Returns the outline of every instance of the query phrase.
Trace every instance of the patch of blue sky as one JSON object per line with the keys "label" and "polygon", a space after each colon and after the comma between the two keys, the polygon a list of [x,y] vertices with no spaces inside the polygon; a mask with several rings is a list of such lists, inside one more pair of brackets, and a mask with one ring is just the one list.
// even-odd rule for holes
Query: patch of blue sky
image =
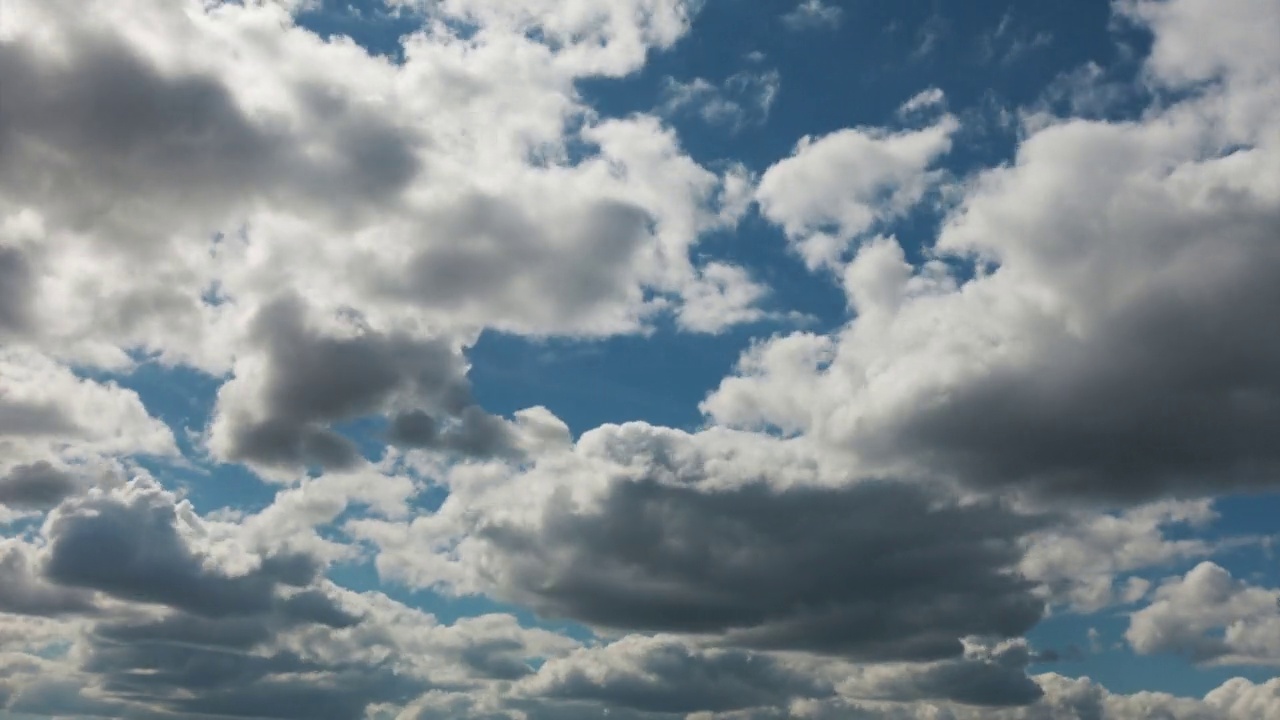
{"label": "patch of blue sky", "polygon": [[422,17],[409,5],[392,5],[382,0],[315,0],[297,16],[297,24],[325,38],[344,36],[350,38],[373,54],[384,56],[396,62],[403,61],[403,46],[401,38],[422,28]]}
{"label": "patch of blue sky", "polygon": [[168,488],[181,493],[202,513],[229,507],[246,512],[261,510],[270,504],[278,488],[267,484],[243,466],[210,462],[201,444],[201,437],[211,421],[218,388],[224,380],[187,367],[166,365],[156,361],[144,359],[126,373],[78,372],[83,376],[102,381],[110,381],[136,393],[149,414],[165,423],[171,430],[182,457],[181,461],[159,457],[138,457],[133,460]]}

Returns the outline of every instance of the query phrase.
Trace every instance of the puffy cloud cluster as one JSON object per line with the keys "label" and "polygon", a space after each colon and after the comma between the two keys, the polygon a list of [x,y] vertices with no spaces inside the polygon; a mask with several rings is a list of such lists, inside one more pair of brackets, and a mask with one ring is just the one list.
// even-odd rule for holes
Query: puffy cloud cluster
{"label": "puffy cloud cluster", "polygon": [[[286,288],[325,314],[354,310],[376,327],[430,335],[494,327],[528,333],[606,334],[639,330],[657,311],[677,310],[690,294],[755,286],[746,275],[706,280],[689,253],[702,232],[733,220],[720,215],[725,179],[687,158],[673,135],[651,118],[598,119],[576,94],[575,79],[634,71],[650,48],[668,46],[687,29],[689,9],[684,2],[584,3],[554,9],[534,3],[442,3],[423,8],[423,29],[405,38],[403,62],[395,63],[342,39],[325,40],[299,26],[278,3],[23,3],[6,8],[3,31],[5,107],[0,116],[3,272],[6,279],[5,332],[32,335],[61,354],[98,363],[125,362],[122,351],[137,348],[204,367],[224,370],[235,355],[237,329]],[[713,330],[738,318],[701,323]],[[473,23],[484,31],[471,34],[457,23]],[[127,270],[145,258],[147,274]]]}
{"label": "puffy cloud cluster", "polygon": [[1034,625],[1044,609],[1031,584],[1017,576],[1021,537],[1043,521],[988,501],[964,502],[927,485],[873,480],[827,484],[819,461],[783,441],[719,432],[696,435],[639,424],[601,427],[584,435],[572,450],[542,457],[525,473],[493,468],[480,475],[462,471],[452,478],[449,497],[437,513],[402,523],[357,521],[351,530],[378,543],[380,569],[419,584],[444,584],[459,592],[481,592],[531,607],[542,614],[616,631],[681,632],[714,644],[757,649],[801,650],[871,661],[942,658],[961,654],[961,639],[970,636],[1016,637]]}
{"label": "puffy cloud cluster", "polygon": [[[1227,489],[1273,487],[1280,467],[1280,342],[1265,330],[1280,299],[1280,7],[1267,0],[1116,0],[1117,17],[1154,35],[1141,80],[1158,103],[1128,121],[1030,116],[1012,162],[959,178],[943,168],[964,116],[943,114],[924,127],[855,127],[807,138],[757,177],[740,163],[698,163],[658,116],[601,117],[579,93],[580,80],[631,74],[688,32],[699,2],[681,0],[397,0],[387,5],[419,22],[391,58],[297,24],[307,2],[190,0],[7,0],[0,21],[0,713],[113,718],[629,719],[1238,720],[1280,716],[1280,684],[1231,680],[1202,698],[1112,693],[1090,679],[1032,672],[1056,658],[1025,640],[1050,609],[1088,613],[1130,605],[1127,643],[1136,654],[1179,653],[1198,663],[1267,665],[1280,659],[1275,592],[1238,579],[1206,558],[1249,539],[1185,538],[1217,519],[1210,496]],[[732,228],[753,204],[815,272],[835,274],[854,315],[833,333],[792,333],[755,343],[703,406],[707,426],[692,432],[633,422],[573,434],[543,407],[499,417],[478,404],[465,353],[482,331],[581,338],[647,332],[661,322],[705,334],[764,318],[767,289],[744,267],[700,249],[703,236]],[[144,361],[199,369],[217,386],[201,427],[171,428],[118,380]],[[669,81],[665,110],[695,108],[714,123],[768,115],[781,76],[745,71],[716,86]],[[262,507],[197,511],[169,472],[243,464],[276,494]],[[374,563],[381,579],[467,607],[516,606],[536,617],[483,613],[448,624],[385,595],[338,586],[338,563]],[[937,236],[914,265],[892,229],[932,199],[949,204]],[[839,9],[808,0],[783,17],[794,28],[839,25]],[[943,108],[937,88],[910,100],[899,120]],[[1156,586],[1146,576],[1201,564]]]}
{"label": "puffy cloud cluster", "polygon": [[1169,579],[1154,591],[1153,602],[1130,615],[1130,624],[1125,636],[1135,651],[1142,654],[1165,653],[1184,654],[1199,663],[1240,664],[1280,664],[1280,591],[1258,587],[1236,579],[1226,570],[1215,563],[1206,561],[1196,566],[1183,577]]}
{"label": "puffy cloud cluster", "polygon": [[[914,267],[893,237],[864,242],[851,262],[840,268],[856,318],[832,337],[786,336],[754,350],[702,407],[717,422],[745,428],[772,427],[806,434],[851,457],[868,473],[946,475],[973,486],[1052,496],[1130,501],[1172,494],[1195,495],[1274,485],[1280,461],[1271,433],[1280,412],[1280,347],[1265,329],[1278,303],[1280,189],[1274,169],[1280,161],[1280,59],[1270,38],[1280,31],[1280,10],[1266,0],[1233,4],[1229,13],[1208,2],[1123,2],[1119,14],[1150,29],[1156,41],[1144,75],[1150,91],[1170,99],[1133,120],[1114,121],[1040,117],[1028,126],[1013,163],[965,178],[924,264]],[[765,173],[759,191],[764,212],[796,236],[834,225],[836,238],[852,235],[928,181],[930,158],[946,148],[944,128],[880,137],[854,130],[809,144]],[[837,181],[830,169],[843,167],[856,181]],[[868,206],[868,190],[889,200]],[[769,177],[788,178],[780,195]]]}

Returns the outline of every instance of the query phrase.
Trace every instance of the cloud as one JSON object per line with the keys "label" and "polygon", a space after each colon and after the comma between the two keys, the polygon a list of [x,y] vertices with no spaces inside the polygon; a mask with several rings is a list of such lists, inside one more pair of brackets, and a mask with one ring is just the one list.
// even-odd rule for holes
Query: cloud
{"label": "cloud", "polygon": [[81,489],[81,484],[69,473],[55,467],[45,460],[27,465],[19,465],[10,469],[7,474],[0,476],[0,504],[19,509],[48,509],[54,507],[64,499]]}
{"label": "cloud", "polygon": [[1125,579],[1126,574],[1209,556],[1225,547],[1242,541],[1237,538],[1219,543],[1191,537],[1174,539],[1176,535],[1189,531],[1203,531],[1218,517],[1209,500],[1183,502],[1159,502],[1116,513],[1084,513],[1060,526],[1032,535],[1021,568],[1025,575],[1041,583],[1053,602],[1067,605],[1079,612],[1095,612],[1116,603],[1132,603],[1141,600],[1150,585],[1145,579],[1131,576]]}
{"label": "cloud", "polygon": [[874,229],[877,223],[901,217],[911,210],[940,176],[930,166],[951,147],[951,136],[959,126],[953,118],[946,117],[930,128],[896,133],[870,128],[841,130],[816,139],[807,137],[798,143],[791,157],[773,164],[762,176],[755,195],[763,216],[782,227],[811,268],[842,265],[843,255],[851,241]]}
{"label": "cloud", "polygon": [[28,331],[31,322],[30,313],[34,292],[32,273],[24,253],[15,248],[0,246],[0,334],[12,335]]}
{"label": "cloud", "polygon": [[809,29],[828,28],[833,29],[839,27],[843,18],[843,8],[825,4],[822,0],[801,0],[794,9],[782,16],[782,21],[790,30],[797,31]]}
{"label": "cloud", "polygon": [[1226,570],[1211,562],[1202,562],[1183,576],[1168,579],[1156,589],[1151,603],[1133,613],[1125,637],[1134,650],[1141,654],[1170,653],[1185,655],[1197,663],[1242,664],[1280,664],[1280,614],[1276,613],[1279,594],[1276,590],[1257,587],[1236,579]]}
{"label": "cloud", "polygon": [[283,600],[276,591],[287,588],[302,588],[314,582],[322,568],[314,559],[305,556],[275,555],[262,557],[254,568],[233,573],[218,567],[212,557],[191,547],[181,531],[189,506],[175,504],[173,496],[141,478],[110,494],[99,492],[66,501],[49,516],[45,533],[49,542],[43,572],[50,580],[64,586],[99,591],[123,600],[157,603],[207,618],[265,613],[279,602],[282,610],[312,611],[324,616],[324,608],[314,608],[310,600]]}
{"label": "cloud", "polygon": [[932,87],[918,93],[907,100],[898,110],[898,116],[907,117],[929,110],[945,106],[946,99],[945,94],[942,90],[936,87]]}
{"label": "cloud", "polygon": [[[617,118],[589,105],[584,79],[630,75],[686,34],[699,3],[680,0],[404,0],[396,11],[420,21],[391,59],[298,26],[301,2],[7,0],[0,47],[0,521],[11,536],[0,540],[0,713],[105,718],[411,718],[719,720],[778,718],[1250,720],[1280,713],[1280,684],[1231,680],[1202,698],[1113,693],[1091,680],[1027,673],[1044,659],[1024,638],[1054,605],[1086,614],[1124,604],[1134,652],[1182,654],[1201,664],[1277,662],[1274,593],[1209,562],[1153,586],[1152,573],[1257,540],[1194,538],[1217,518],[1208,494],[1275,483],[1280,346],[1265,330],[1279,299],[1280,186],[1276,182],[1280,14],[1264,0],[1228,12],[1206,0],[1118,1],[1120,16],[1153,34],[1141,81],[1159,102],[1120,121],[1053,118],[1051,108],[1104,116],[1106,75],[1086,67],[1028,116],[1011,162],[954,178],[940,167],[961,129],[933,88],[906,102],[897,121],[933,117],[923,129],[854,127],[804,139],[758,177],[733,160],[706,165],[653,113]],[[635,423],[575,433],[544,407],[495,416],[472,393],[465,352],[486,329],[532,338],[609,336],[664,327],[707,334],[766,318],[764,274],[729,261],[701,239],[734,228],[754,202],[808,263],[841,284],[853,317],[830,333],[794,333],[755,342],[704,405],[705,428],[692,433]],[[257,478],[289,482],[260,505],[201,512],[221,491],[180,496],[171,408],[131,389],[140,362],[201,370],[218,394],[197,461],[245,463]],[[777,72],[668,83],[662,107],[728,125],[765,120],[779,91]],[[574,628],[556,633],[498,613],[445,622],[374,591],[352,592],[333,581],[371,571],[412,591],[441,592],[450,610],[503,603]],[[945,213],[936,238],[917,253],[905,228],[936,195]],[[784,18],[794,28],[839,25],[841,9],[807,0]],[[921,30],[925,54],[945,29],[934,18]]]}
{"label": "cloud", "polygon": [[919,666],[905,665],[872,666],[854,674],[839,686],[840,693],[851,698],[909,703],[923,701],[946,701],[989,708],[1030,705],[1041,699],[1044,693],[1039,685],[1026,675],[1026,669],[1035,657],[1025,641],[1015,639],[991,646],[971,641],[966,644],[964,657]]}
{"label": "cloud", "polygon": [[84,590],[62,587],[48,581],[40,575],[33,549],[17,540],[5,539],[0,541],[0,597],[0,612],[18,615],[51,616],[79,613],[93,613],[97,608],[92,593]]}
{"label": "cloud", "polygon": [[83,462],[114,455],[176,456],[177,448],[171,429],[149,414],[136,392],[121,387],[113,382],[101,382],[78,376],[68,366],[26,348],[0,348],[0,445],[10,466],[5,474],[13,472],[13,465],[31,465],[55,458]]}
{"label": "cloud", "polygon": [[[281,3],[142,3],[126,14],[107,3],[23,2],[9,9],[4,85],[11,89],[0,123],[6,159],[0,177],[0,231],[6,292],[39,287],[26,303],[6,303],[5,327],[20,325],[41,347],[84,366],[128,367],[137,352],[221,374],[229,370],[252,313],[280,292],[293,292],[324,313],[358,307],[378,330],[471,336],[488,327],[524,334],[606,335],[637,332],[705,291],[703,273],[690,252],[705,232],[726,226],[718,200],[726,178],[695,163],[652,116],[601,120],[579,97],[573,85],[579,78],[632,72],[652,47],[667,47],[686,31],[694,8],[676,0],[578,4],[572,13],[546,2],[539,13],[502,4],[457,1],[423,9],[424,31],[405,37],[403,63],[393,63],[343,39],[326,40],[297,25]],[[744,312],[696,325],[716,332]],[[458,22],[483,24],[487,31],[471,39]]]}
{"label": "cloud", "polygon": [[223,458],[285,468],[311,464],[349,470],[361,460],[354,443],[328,427],[332,424],[381,412],[392,413],[390,440],[406,446],[439,449],[480,456],[512,454],[514,434],[507,423],[480,410],[472,400],[464,361],[459,352],[442,340],[418,341],[406,335],[360,330],[346,336],[328,336],[307,322],[307,308],[295,297],[284,296],[259,310],[251,328],[251,342],[259,349],[260,361],[242,361],[244,380],[230,382],[220,390],[217,414],[212,424],[210,445]]}
{"label": "cloud", "polygon": [[[1266,309],[1275,306],[1280,266],[1273,239],[1280,227],[1280,193],[1269,172],[1280,150],[1273,120],[1280,114],[1280,87],[1261,67],[1275,67],[1275,53],[1251,32],[1242,30],[1238,44],[1210,53],[1212,64],[1171,50],[1157,51],[1146,67],[1150,83],[1184,93],[1183,99],[1131,121],[1060,120],[1029,129],[1011,165],[983,171],[970,180],[923,261],[914,266],[892,239],[864,246],[843,277],[858,317],[829,339],[822,366],[757,367],[749,361],[702,404],[712,421],[740,428],[785,427],[822,440],[872,474],[924,474],[960,478],[974,487],[1021,490],[1034,495],[1134,503],[1169,495],[1198,496],[1273,484],[1280,458],[1268,433],[1280,411],[1279,347],[1264,332]],[[761,181],[762,210],[794,237],[822,237],[825,222],[839,239],[863,229],[883,214],[848,190],[849,182],[803,182],[828,166],[819,140],[770,171]],[[1157,46],[1192,47],[1194,34],[1186,17],[1199,3],[1135,5],[1152,24]],[[865,164],[903,168],[914,189],[945,134],[933,131],[934,142],[915,142],[914,162]],[[1262,6],[1244,23],[1271,27],[1280,15]],[[768,197],[775,187],[815,187],[823,192]],[[844,131],[850,147],[878,148],[858,131]],[[882,177],[851,164],[838,177]],[[769,181],[790,163],[791,183]]]}
{"label": "cloud", "polygon": [[0,547],[0,610],[22,635],[0,626],[5,653],[28,644],[30,661],[5,670],[9,655],[0,652],[0,706],[11,712],[41,715],[69,713],[89,717],[204,717],[222,715],[280,718],[348,718],[362,715],[368,707],[385,703],[404,704],[436,685],[475,691],[534,673],[534,660],[559,656],[578,644],[549,631],[525,629],[509,615],[484,615],[441,626],[433,617],[375,593],[355,594],[321,579],[322,564],[317,557],[261,547],[248,526],[207,519],[144,476],[121,487],[65,500],[45,522],[34,545],[6,539]]}
{"label": "cloud", "polygon": [[[1018,538],[1041,522],[990,502],[958,504],[944,492],[911,483],[848,480],[833,486],[817,484],[811,458],[784,446],[767,448],[761,438],[693,435],[636,424],[600,428],[584,435],[573,453],[541,459],[529,473],[469,482],[460,476],[438,515],[404,524],[357,520],[350,530],[381,545],[380,570],[420,585],[446,584],[461,592],[480,592],[529,607],[546,617],[570,619],[611,630],[681,633],[727,647],[807,651],[867,660],[934,659],[961,654],[961,638],[973,635],[1015,637],[1037,623],[1044,606],[1013,570],[1019,559]],[[441,555],[422,555],[425,547],[436,547]]]}
{"label": "cloud", "polygon": [[542,699],[598,703],[603,706],[666,714],[724,711],[785,704],[795,697],[825,697],[835,692],[823,679],[803,673],[770,656],[731,650],[700,649],[690,646],[676,638],[631,636],[602,647],[581,649],[545,664],[536,674],[520,684],[518,693]]}

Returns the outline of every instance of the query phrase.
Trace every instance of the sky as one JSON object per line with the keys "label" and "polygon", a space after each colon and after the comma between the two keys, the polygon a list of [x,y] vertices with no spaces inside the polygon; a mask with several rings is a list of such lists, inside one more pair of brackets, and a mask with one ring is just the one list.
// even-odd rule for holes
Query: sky
{"label": "sky", "polygon": [[0,0],[0,720],[51,718],[358,720],[1280,720],[1280,332],[1280,3],[1275,0],[972,0]]}

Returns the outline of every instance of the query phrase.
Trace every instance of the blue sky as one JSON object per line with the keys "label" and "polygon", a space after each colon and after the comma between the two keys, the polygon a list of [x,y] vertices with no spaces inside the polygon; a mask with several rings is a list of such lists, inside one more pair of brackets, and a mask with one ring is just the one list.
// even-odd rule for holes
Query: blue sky
{"label": "blue sky", "polygon": [[819,0],[417,0],[77,3],[15,0],[0,24],[0,85],[15,89],[0,122],[0,446],[0,718],[627,718],[632,720],[1168,718],[1280,718],[1280,570],[1274,557],[1280,478],[1280,348],[1267,328],[1279,302],[1280,8],[1273,0],[1092,0],[1076,3]]}

